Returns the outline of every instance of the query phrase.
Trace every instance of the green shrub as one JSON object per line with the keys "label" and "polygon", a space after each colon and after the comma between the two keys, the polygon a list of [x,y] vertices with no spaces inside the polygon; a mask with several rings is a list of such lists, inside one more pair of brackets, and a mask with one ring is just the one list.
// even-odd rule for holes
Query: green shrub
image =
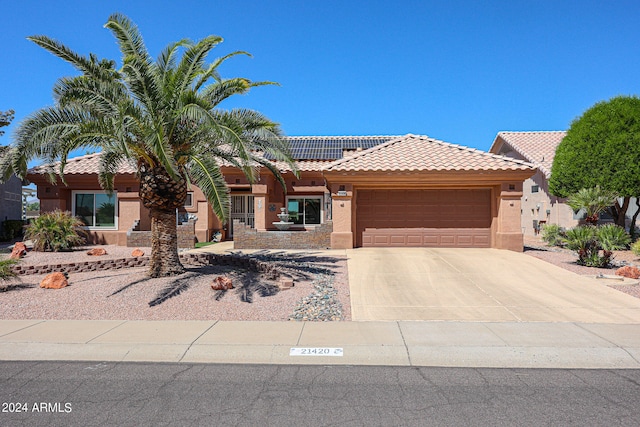
{"label": "green shrub", "polygon": [[562,246],[564,243],[565,232],[564,228],[556,224],[548,224],[543,226],[542,231],[542,240],[551,246]]}
{"label": "green shrub", "polygon": [[578,264],[591,267],[608,267],[611,260],[613,250],[619,250],[626,249],[630,241],[630,237],[624,229],[613,224],[608,224],[603,226],[597,227],[592,225],[580,226],[574,228],[567,231],[564,240],[568,248],[577,252],[578,256]]}
{"label": "green shrub", "polygon": [[12,269],[13,266],[18,263],[18,260],[13,259],[8,258],[0,260],[0,280],[5,281],[16,277],[16,273]]}
{"label": "green shrub", "polygon": [[86,232],[83,227],[84,223],[69,212],[64,212],[58,210],[40,215],[38,218],[34,218],[25,230],[25,238],[32,240],[34,250],[39,251],[54,251],[54,252],[71,250],[74,247],[83,244],[85,241]]}
{"label": "green shrub", "polygon": [[578,255],[578,264],[581,265],[596,267],[600,267],[599,262],[599,245],[596,238],[596,227],[591,225],[584,226],[578,226],[572,229],[566,231],[566,237],[563,239],[568,249],[576,251]]}
{"label": "green shrub", "polygon": [[636,255],[639,256],[640,256],[640,240],[637,240],[631,247],[632,252]]}
{"label": "green shrub", "polygon": [[2,222],[3,235],[2,233],[2,240],[11,240],[17,237],[22,236],[25,223],[25,221],[21,220],[6,220]]}
{"label": "green shrub", "polygon": [[606,224],[597,228],[597,237],[601,247],[606,251],[621,250],[627,249],[631,241],[629,234],[621,227],[614,224]]}

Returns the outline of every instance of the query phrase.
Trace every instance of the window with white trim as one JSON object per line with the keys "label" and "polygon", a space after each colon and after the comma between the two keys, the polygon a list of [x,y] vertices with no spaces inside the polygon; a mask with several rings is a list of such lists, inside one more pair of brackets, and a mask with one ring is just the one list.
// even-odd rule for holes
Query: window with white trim
{"label": "window with white trim", "polygon": [[320,225],[322,222],[322,196],[306,196],[304,197],[291,197],[287,198],[287,210],[289,214],[289,221],[293,222],[296,225]]}
{"label": "window with white trim", "polygon": [[108,195],[104,192],[74,192],[73,199],[73,215],[79,218],[88,228],[117,228],[116,220],[117,218],[117,202],[115,193]]}

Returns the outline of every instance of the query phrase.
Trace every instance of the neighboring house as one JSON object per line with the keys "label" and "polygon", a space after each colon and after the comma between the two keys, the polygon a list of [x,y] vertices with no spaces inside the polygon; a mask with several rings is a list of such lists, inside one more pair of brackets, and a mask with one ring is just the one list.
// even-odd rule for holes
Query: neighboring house
{"label": "neighboring house", "polygon": [[567,133],[563,131],[533,131],[531,132],[499,132],[490,148],[489,152],[526,161],[537,167],[537,172],[524,182],[522,202],[522,228],[525,235],[533,236],[539,233],[541,225],[548,224],[556,224],[568,229],[577,225],[581,217],[580,213],[576,214],[566,203],[566,199],[559,198],[549,193],[548,184],[556,149]]}
{"label": "neighboring house", "polygon": [[22,220],[22,181],[14,175],[5,183],[0,185],[0,232],[3,232],[2,223],[6,220]]}
{"label": "neighboring house", "polygon": [[[549,193],[548,184],[556,149],[566,135],[566,131],[527,131],[523,132],[499,132],[489,150],[492,153],[526,161],[536,166],[538,170],[532,177],[525,180],[523,188],[522,207],[522,225],[523,233],[530,236],[538,234],[542,225],[547,224],[556,224],[567,229],[574,227],[579,224],[584,215],[583,211],[576,213],[566,203],[566,199],[557,197]],[[627,228],[633,215],[638,209],[635,198],[632,198],[627,212]],[[603,212],[600,217],[602,222],[614,222],[609,212]]]}
{"label": "neighboring house", "polygon": [[[237,248],[260,247],[303,247],[306,240],[308,247],[350,248],[364,246],[405,246],[490,247],[522,251],[523,238],[520,222],[522,183],[535,172],[535,166],[527,162],[439,141],[425,136],[406,135],[401,137],[383,136],[336,137],[288,137],[293,155],[301,173],[297,179],[285,163],[274,162],[281,171],[287,185],[286,194],[267,169],[261,169],[258,183],[250,185],[240,170],[224,164],[221,168],[231,192],[231,223],[226,227],[217,219],[200,190],[195,187],[190,188],[187,203],[179,218],[196,217],[195,234],[200,241],[208,241],[215,232],[223,231],[226,239],[234,239]],[[31,169],[27,176],[37,186],[42,212],[58,209],[68,210],[83,219],[94,236],[94,241],[130,246],[133,233],[150,229],[149,214],[139,201],[135,167],[122,165],[115,181],[116,192],[109,197],[99,187],[97,177],[99,153],[70,159],[65,167],[66,184],[51,185],[46,179],[47,168],[43,166]],[[287,209],[294,224],[291,231],[273,232],[281,208]]]}

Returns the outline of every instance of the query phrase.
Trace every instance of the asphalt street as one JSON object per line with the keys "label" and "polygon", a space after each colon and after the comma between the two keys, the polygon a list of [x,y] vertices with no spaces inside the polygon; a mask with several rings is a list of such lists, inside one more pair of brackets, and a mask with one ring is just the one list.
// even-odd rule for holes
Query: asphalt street
{"label": "asphalt street", "polygon": [[202,426],[207,425],[266,426],[391,426],[450,426],[579,425],[640,426],[640,411],[636,408],[640,397],[640,370],[530,369],[392,367],[362,366],[223,365],[207,364],[59,362],[17,362],[0,362],[0,425],[5,426]]}

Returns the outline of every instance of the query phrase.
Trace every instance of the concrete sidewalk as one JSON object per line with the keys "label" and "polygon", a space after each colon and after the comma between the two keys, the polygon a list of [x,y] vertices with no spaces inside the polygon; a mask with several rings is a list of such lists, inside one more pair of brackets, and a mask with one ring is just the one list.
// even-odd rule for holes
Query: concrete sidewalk
{"label": "concrete sidewalk", "polygon": [[[640,368],[640,324],[617,324],[493,322],[430,322],[426,321],[354,322],[255,322],[201,321],[67,321],[1,320],[0,325],[0,360],[127,361],[210,363],[436,366],[459,367],[549,368]],[[309,355],[292,355],[292,349],[304,348]],[[313,355],[324,351],[332,352],[333,356]]]}

